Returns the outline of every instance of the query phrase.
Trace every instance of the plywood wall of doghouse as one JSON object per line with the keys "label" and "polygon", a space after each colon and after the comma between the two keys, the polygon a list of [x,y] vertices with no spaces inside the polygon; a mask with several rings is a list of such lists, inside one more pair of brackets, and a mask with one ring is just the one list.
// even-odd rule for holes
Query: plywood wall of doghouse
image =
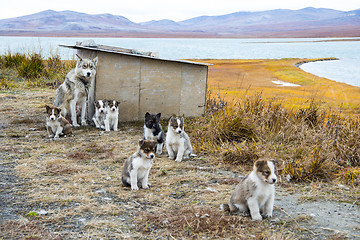
{"label": "plywood wall of doghouse", "polygon": [[102,52],[97,52],[98,60],[95,95],[95,99],[115,99],[120,101],[120,108],[119,121],[126,121],[143,120],[146,112],[155,113],[161,112],[163,117],[169,117],[172,115],[199,116],[204,114],[204,108],[206,97],[207,66],[178,62],[147,58],[122,54]]}

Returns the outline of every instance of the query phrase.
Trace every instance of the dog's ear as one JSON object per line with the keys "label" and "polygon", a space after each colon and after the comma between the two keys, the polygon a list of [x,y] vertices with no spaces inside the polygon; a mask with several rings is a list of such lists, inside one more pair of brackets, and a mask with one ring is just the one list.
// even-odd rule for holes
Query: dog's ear
{"label": "dog's ear", "polygon": [[169,121],[172,121],[174,118],[172,115],[169,119]]}
{"label": "dog's ear", "polygon": [[47,112],[52,108],[48,105],[45,105],[46,109],[46,113]]}
{"label": "dog's ear", "polygon": [[264,160],[258,160],[254,163],[254,167],[259,168],[265,165],[266,163],[266,161]]}
{"label": "dog's ear", "polygon": [[279,163],[280,162],[276,159],[271,159],[270,161],[272,161],[276,167]]}
{"label": "dog's ear", "polygon": [[96,67],[98,62],[98,57],[95,57],[93,60],[93,61],[95,65]]}
{"label": "dog's ear", "polygon": [[181,118],[181,122],[184,123],[184,114]]}
{"label": "dog's ear", "polygon": [[138,142],[140,147],[143,145],[144,141],[143,139],[140,139],[139,142]]}
{"label": "dog's ear", "polygon": [[78,61],[82,61],[82,59],[77,53],[76,55],[78,59]]}
{"label": "dog's ear", "polygon": [[156,116],[157,119],[160,120],[161,114],[162,113],[158,113]]}
{"label": "dog's ear", "polygon": [[146,111],[145,118],[147,118],[151,115],[149,114],[151,113],[147,112]]}

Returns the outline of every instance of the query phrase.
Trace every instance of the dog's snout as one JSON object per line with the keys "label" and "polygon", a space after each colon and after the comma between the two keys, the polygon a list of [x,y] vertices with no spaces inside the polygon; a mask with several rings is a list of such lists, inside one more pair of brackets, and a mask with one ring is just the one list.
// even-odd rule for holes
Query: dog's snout
{"label": "dog's snout", "polygon": [[275,178],[272,179],[273,183],[276,183],[277,179]]}
{"label": "dog's snout", "polygon": [[87,76],[90,77],[91,76],[91,72],[87,72]]}
{"label": "dog's snout", "polygon": [[55,117],[53,116],[50,117],[51,120],[55,120]]}
{"label": "dog's snout", "polygon": [[148,157],[153,158],[156,156],[154,154],[149,154],[151,155]]}

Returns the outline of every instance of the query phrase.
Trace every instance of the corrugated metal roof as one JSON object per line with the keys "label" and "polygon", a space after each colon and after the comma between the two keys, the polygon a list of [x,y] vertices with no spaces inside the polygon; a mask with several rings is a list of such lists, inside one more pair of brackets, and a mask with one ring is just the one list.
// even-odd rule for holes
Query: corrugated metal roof
{"label": "corrugated metal roof", "polygon": [[214,65],[212,64],[196,62],[181,60],[176,60],[166,59],[149,56],[139,54],[131,53],[131,49],[120,48],[116,47],[107,46],[103,45],[91,46],[71,45],[59,44],[59,46],[68,48],[77,49],[81,49],[94,51],[98,51],[112,53],[127,55],[131,56],[147,58],[165,61],[177,62],[181,63],[197,65],[208,66]]}

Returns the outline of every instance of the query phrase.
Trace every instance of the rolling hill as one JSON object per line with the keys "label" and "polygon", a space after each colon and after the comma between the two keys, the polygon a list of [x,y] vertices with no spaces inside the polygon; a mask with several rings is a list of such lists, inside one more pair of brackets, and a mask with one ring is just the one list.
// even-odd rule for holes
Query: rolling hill
{"label": "rolling hill", "polygon": [[76,36],[143,37],[341,37],[360,37],[360,9],[351,11],[343,11],[321,8],[305,8],[297,10],[278,9],[274,10],[254,12],[237,12],[229,14],[216,16],[201,16],[178,22],[166,19],[158,21],[152,21],[140,23],[136,23],[131,21],[125,17],[108,14],[99,14],[93,15],[71,11],[63,11],[57,12],[52,10],[48,10],[30,15],[7,19],[0,20],[0,35],[45,36]]}

